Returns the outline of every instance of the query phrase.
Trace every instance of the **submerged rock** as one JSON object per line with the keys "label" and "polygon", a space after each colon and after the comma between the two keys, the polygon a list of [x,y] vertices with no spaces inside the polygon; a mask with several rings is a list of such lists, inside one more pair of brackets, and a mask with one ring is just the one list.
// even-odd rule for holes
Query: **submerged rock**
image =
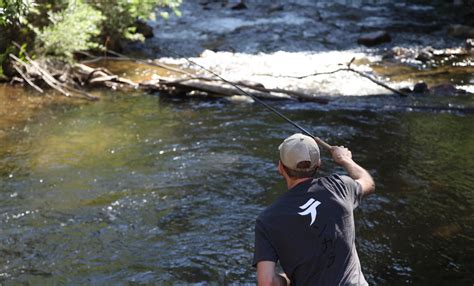
{"label": "submerged rock", "polygon": [[250,97],[245,95],[233,95],[235,96],[226,97],[225,99],[230,102],[235,103],[253,103],[254,101],[255,100]]}
{"label": "submerged rock", "polygon": [[474,46],[474,38],[469,38],[471,39],[467,39],[465,43],[465,47],[466,51],[470,51],[473,50]]}
{"label": "submerged rock", "polygon": [[463,20],[463,24],[466,25],[473,27],[474,25],[474,11],[471,10],[471,11],[464,15]]}
{"label": "submerged rock", "polygon": [[387,60],[395,60],[407,64],[418,65],[422,64],[433,65],[443,65],[446,61],[453,62],[464,62],[467,56],[471,55],[474,51],[474,39],[467,39],[464,47],[441,49],[435,49],[429,46],[421,49],[413,48],[395,47],[383,54],[382,59]]}
{"label": "submerged rock", "polygon": [[399,91],[402,92],[409,94],[413,92],[412,91],[409,87],[402,87],[404,88],[400,88]]}
{"label": "submerged rock", "polygon": [[432,60],[434,56],[434,52],[435,50],[431,47],[426,47],[419,51],[416,57],[416,59],[420,61],[425,62]]}
{"label": "submerged rock", "polygon": [[206,49],[198,56],[203,58],[212,56],[216,54],[216,52],[208,49]]}
{"label": "submerged rock", "polygon": [[269,6],[268,10],[270,13],[283,11],[284,10],[284,6],[280,4],[274,4]]}
{"label": "submerged rock", "polygon": [[413,49],[403,47],[399,47],[397,46],[385,52],[382,56],[383,59],[397,59],[402,58],[415,57],[416,53],[417,52]]}
{"label": "submerged rock", "polygon": [[426,83],[422,82],[418,82],[420,83],[416,83],[413,88],[413,93],[424,93],[428,91],[428,87]]}
{"label": "submerged rock", "polygon": [[435,96],[454,96],[465,95],[469,93],[463,89],[459,89],[454,86],[455,85],[449,84],[440,84],[429,88],[429,94]]}
{"label": "submerged rock", "polygon": [[461,25],[455,24],[457,25],[452,25],[448,27],[448,35],[453,37],[466,38],[473,38],[474,36],[474,27],[467,26],[463,25]]}
{"label": "submerged rock", "polygon": [[391,36],[385,31],[380,31],[376,32],[373,32],[365,34],[362,35],[358,38],[357,43],[369,47],[377,45],[388,42],[391,42]]}
{"label": "submerged rock", "polygon": [[413,95],[418,95],[441,96],[458,96],[468,95],[472,94],[463,89],[456,88],[454,85],[448,83],[444,84],[435,85],[430,87],[424,82],[419,82],[414,85],[413,89],[408,88],[408,87],[401,89],[403,91]]}
{"label": "submerged rock", "polygon": [[246,9],[248,8],[244,1],[242,0],[238,1],[236,2],[238,3],[230,3],[231,6],[229,7],[233,10],[239,10]]}

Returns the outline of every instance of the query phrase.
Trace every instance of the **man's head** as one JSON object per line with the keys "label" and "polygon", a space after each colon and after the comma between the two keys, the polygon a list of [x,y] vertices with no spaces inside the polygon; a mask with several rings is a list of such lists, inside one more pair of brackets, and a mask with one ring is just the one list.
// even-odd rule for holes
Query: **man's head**
{"label": "man's head", "polygon": [[290,179],[298,179],[312,177],[314,176],[321,162],[319,148],[314,139],[308,136],[298,133],[285,139],[279,147],[280,155],[280,164]]}

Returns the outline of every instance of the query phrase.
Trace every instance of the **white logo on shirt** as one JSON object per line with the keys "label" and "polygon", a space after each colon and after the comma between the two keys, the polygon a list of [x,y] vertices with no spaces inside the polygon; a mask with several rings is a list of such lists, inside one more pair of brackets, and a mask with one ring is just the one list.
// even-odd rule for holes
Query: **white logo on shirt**
{"label": "white logo on shirt", "polygon": [[310,214],[311,214],[311,220],[310,227],[314,222],[315,220],[317,215],[317,211],[316,208],[322,203],[318,201],[317,201],[312,198],[305,203],[305,204],[301,206],[299,206],[300,209],[304,209],[304,211],[303,212],[299,212],[298,214],[304,216]]}

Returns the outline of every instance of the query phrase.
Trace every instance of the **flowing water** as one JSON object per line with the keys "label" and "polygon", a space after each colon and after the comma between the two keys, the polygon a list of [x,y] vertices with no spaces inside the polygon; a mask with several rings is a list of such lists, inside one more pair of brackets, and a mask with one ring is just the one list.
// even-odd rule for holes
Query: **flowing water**
{"label": "flowing water", "polygon": [[[251,266],[254,221],[258,214],[286,189],[276,170],[278,143],[296,130],[259,105],[253,104],[177,99],[137,92],[127,93],[99,91],[100,101],[87,104],[69,100],[60,100],[51,95],[40,97],[17,87],[0,86],[0,284],[96,284],[219,285],[255,283],[255,271]],[[356,212],[357,244],[364,273],[371,285],[473,285],[474,225],[474,133],[472,97],[418,97],[403,99],[389,95],[361,96],[384,93],[354,79],[342,75],[322,82],[307,81],[301,89],[314,91],[322,89],[334,99],[327,105],[286,101],[270,103],[291,118],[330,143],[350,146],[356,160],[373,174],[377,187],[376,193],[366,198]],[[258,73],[268,72],[262,66],[273,61],[272,56],[290,57],[289,62],[303,62],[305,55],[319,63],[329,55],[349,57],[354,53],[361,53],[361,67],[375,55],[357,50],[300,52],[287,47],[286,51],[258,55],[244,50],[237,54],[212,53],[200,58],[203,64],[231,74],[242,64],[260,60]],[[112,68],[138,78],[147,77],[158,71],[131,63],[121,63]],[[321,176],[343,171],[324,152]],[[470,85],[472,67],[468,66],[454,84]],[[281,13],[310,13],[305,7],[313,5],[311,1],[301,1],[302,7]],[[423,75],[439,84],[449,76]],[[332,87],[338,79],[356,90]],[[238,23],[250,24],[246,14],[237,14]],[[189,9],[199,4],[185,4],[183,20],[190,15]],[[257,24],[263,29],[268,23],[279,24],[262,18]],[[268,43],[257,38],[258,50]],[[285,25],[289,34],[296,32],[292,25]],[[320,13],[337,13],[331,6]],[[245,29],[240,28],[241,39],[248,36]],[[293,81],[283,85],[302,87]],[[395,66],[389,72],[396,73],[401,66]],[[207,22],[196,26],[205,30]],[[429,9],[414,5],[411,9]],[[265,85],[278,84],[268,80]]]}

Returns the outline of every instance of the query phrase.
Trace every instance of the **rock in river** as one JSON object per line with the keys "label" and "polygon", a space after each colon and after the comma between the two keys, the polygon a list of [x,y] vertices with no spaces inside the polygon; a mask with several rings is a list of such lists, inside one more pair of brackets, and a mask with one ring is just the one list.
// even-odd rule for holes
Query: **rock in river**
{"label": "rock in river", "polygon": [[416,93],[424,93],[428,91],[428,87],[426,83],[422,82],[418,82],[420,83],[416,83],[413,88],[413,92]]}
{"label": "rock in river", "polygon": [[146,38],[152,38],[154,35],[153,30],[154,29],[145,22],[141,20],[138,20],[135,22],[136,32],[141,34]]}
{"label": "rock in river", "polygon": [[469,38],[471,39],[467,39],[465,43],[465,48],[468,52],[469,51],[473,50],[474,46],[474,38]]}
{"label": "rock in river", "polygon": [[388,42],[391,42],[391,37],[387,32],[383,31],[379,31],[377,32],[373,32],[364,34],[359,37],[357,41],[358,44],[361,44],[369,47],[377,45]]}
{"label": "rock in river", "polygon": [[243,0],[239,0],[241,1],[237,1],[237,3],[231,3],[236,1],[230,1],[231,9],[234,10],[238,10],[247,9],[247,6]]}
{"label": "rock in river", "polygon": [[450,25],[448,29],[448,35],[453,37],[466,38],[470,38],[474,37],[474,27],[467,26],[463,25]]}
{"label": "rock in river", "polygon": [[432,60],[434,56],[434,49],[431,47],[427,47],[422,49],[417,53],[416,59],[420,61],[425,62]]}
{"label": "rock in river", "polygon": [[454,85],[450,84],[441,84],[439,85],[433,86],[429,88],[429,91],[430,95],[437,96],[457,96],[470,94],[465,90],[456,88]]}

